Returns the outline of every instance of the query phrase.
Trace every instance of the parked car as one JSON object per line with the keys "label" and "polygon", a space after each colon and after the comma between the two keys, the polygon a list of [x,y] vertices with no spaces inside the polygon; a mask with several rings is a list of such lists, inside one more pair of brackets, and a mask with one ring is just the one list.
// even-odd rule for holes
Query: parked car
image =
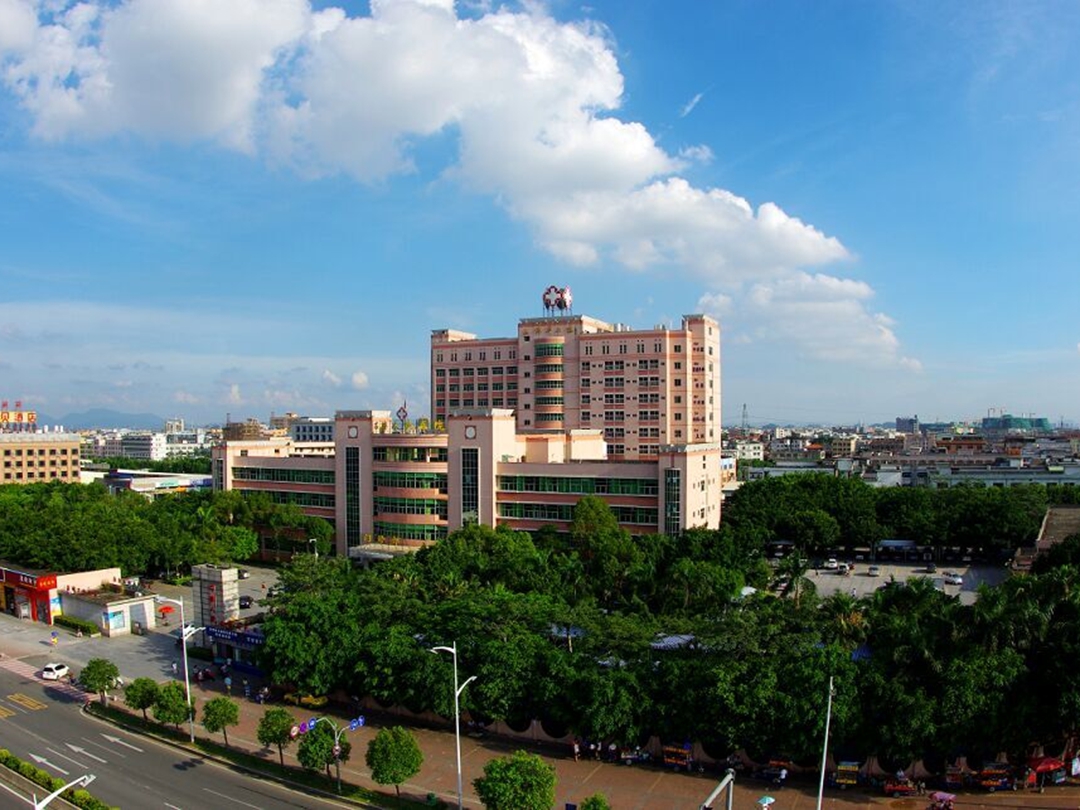
{"label": "parked car", "polygon": [[290,693],[285,695],[284,700],[288,704],[301,706],[309,708],[321,708],[327,705],[329,699],[325,696],[303,695],[296,693]]}
{"label": "parked car", "polygon": [[69,667],[65,664],[52,662],[45,665],[42,670],[41,677],[46,680],[52,680],[56,681],[69,677],[70,673]]}
{"label": "parked car", "polygon": [[253,605],[253,598],[249,595],[241,595],[239,598],[239,605],[240,609],[250,609]]}
{"label": "parked car", "polygon": [[246,579],[250,578],[250,572],[246,569],[238,569],[238,579]]}
{"label": "parked car", "polygon": [[273,598],[279,596],[284,593],[284,588],[280,585],[272,585],[267,591],[267,597]]}
{"label": "parked car", "polygon": [[937,572],[937,567],[935,563],[931,562],[926,565],[925,569],[926,573],[932,574]]}
{"label": "parked car", "polygon": [[959,586],[963,584],[963,576],[955,572],[946,572],[941,576],[946,584]]}
{"label": "parked car", "polygon": [[871,577],[879,577],[881,573],[880,567],[876,565],[870,565],[867,571],[867,575]]}
{"label": "parked car", "polygon": [[825,562],[823,567],[827,570],[837,570],[839,566],[838,561],[833,557],[829,557]]}

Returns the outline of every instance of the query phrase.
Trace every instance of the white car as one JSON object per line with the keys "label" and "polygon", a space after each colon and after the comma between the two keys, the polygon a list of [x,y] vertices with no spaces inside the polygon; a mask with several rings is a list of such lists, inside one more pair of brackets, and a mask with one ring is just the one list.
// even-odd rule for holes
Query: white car
{"label": "white car", "polygon": [[941,576],[946,584],[959,586],[963,584],[963,576],[954,572],[946,572]]}
{"label": "white car", "polygon": [[839,564],[836,558],[830,558],[825,561],[823,568],[827,570],[838,570]]}
{"label": "white car", "polygon": [[60,680],[67,677],[70,673],[69,667],[65,664],[61,663],[48,663],[42,669],[41,677],[46,680]]}

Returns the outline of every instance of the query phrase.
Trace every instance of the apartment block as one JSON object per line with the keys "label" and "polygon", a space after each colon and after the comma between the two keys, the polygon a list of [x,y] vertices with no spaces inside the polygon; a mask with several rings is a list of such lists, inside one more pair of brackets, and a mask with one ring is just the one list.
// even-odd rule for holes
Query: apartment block
{"label": "apartment block", "polygon": [[2,476],[0,484],[20,484],[56,480],[72,483],[80,481],[80,438],[77,434],[16,432],[12,433],[0,433],[0,458],[2,462]]}
{"label": "apartment block", "polygon": [[470,333],[450,329],[434,330],[431,337],[431,411],[433,422],[445,422],[454,411],[491,408],[513,410],[516,430],[523,433],[562,432],[583,429],[599,430],[607,444],[609,460],[658,459],[665,445],[719,442],[720,434],[720,329],[717,321],[701,314],[684,316],[680,328],[661,326],[640,330],[582,315],[554,315],[519,320],[516,338],[480,338]]}

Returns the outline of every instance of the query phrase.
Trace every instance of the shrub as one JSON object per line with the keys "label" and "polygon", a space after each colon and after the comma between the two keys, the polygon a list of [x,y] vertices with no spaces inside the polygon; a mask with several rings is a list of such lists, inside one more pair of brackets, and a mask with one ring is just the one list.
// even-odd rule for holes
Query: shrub
{"label": "shrub", "polygon": [[90,635],[100,634],[101,630],[98,626],[91,622],[73,617],[61,615],[54,618],[54,624],[66,628],[77,631],[81,631],[85,634]]}

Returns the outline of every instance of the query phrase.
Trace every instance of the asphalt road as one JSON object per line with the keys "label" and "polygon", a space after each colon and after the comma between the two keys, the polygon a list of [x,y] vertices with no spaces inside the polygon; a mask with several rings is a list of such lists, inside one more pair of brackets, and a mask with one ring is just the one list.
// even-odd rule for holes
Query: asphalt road
{"label": "asphalt road", "polygon": [[[126,810],[203,810],[207,808],[273,810],[340,807],[337,803],[287,789],[249,774],[237,773],[200,756],[185,754],[150,739],[130,734],[82,714],[79,700],[59,692],[35,678],[23,677],[5,668],[9,662],[0,663],[0,746],[67,781],[90,772],[97,777],[89,789],[102,800]],[[0,802],[15,801],[4,795]]]}

